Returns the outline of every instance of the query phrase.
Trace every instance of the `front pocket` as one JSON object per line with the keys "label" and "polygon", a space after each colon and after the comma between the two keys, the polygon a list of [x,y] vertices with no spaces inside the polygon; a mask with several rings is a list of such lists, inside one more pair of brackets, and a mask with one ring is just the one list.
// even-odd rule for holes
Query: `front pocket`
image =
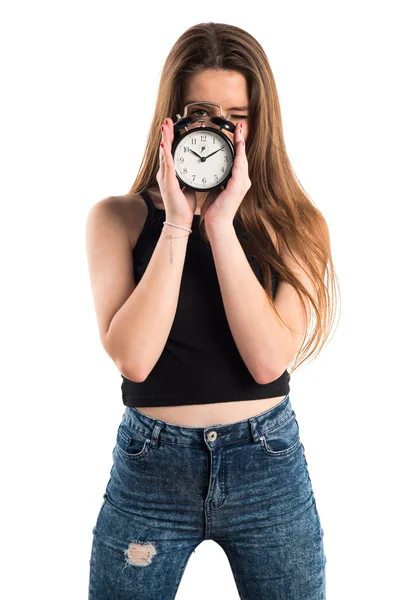
{"label": "front pocket", "polygon": [[264,452],[269,455],[277,457],[282,456],[287,456],[295,452],[300,444],[300,435],[298,423],[294,411],[291,416],[271,430],[266,431],[260,436],[261,446]]}
{"label": "front pocket", "polygon": [[116,441],[116,447],[125,457],[132,459],[143,457],[150,451],[150,439],[146,438],[143,434],[131,429],[123,422],[119,426]]}

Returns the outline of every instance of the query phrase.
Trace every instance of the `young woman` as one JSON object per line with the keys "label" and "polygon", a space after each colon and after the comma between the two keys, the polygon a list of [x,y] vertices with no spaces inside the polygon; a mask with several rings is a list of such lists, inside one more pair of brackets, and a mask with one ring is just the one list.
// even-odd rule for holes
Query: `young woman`
{"label": "young woman", "polygon": [[[328,229],[322,214],[311,202],[295,176],[285,150],[278,96],[269,62],[260,44],[245,30],[225,24],[206,23],[191,27],[176,41],[165,63],[143,162],[133,187],[126,196],[106,198],[92,206],[87,219],[87,248],[91,282],[102,344],[121,373],[124,411],[117,433],[110,476],[93,532],[89,592],[89,600],[173,600],[191,554],[203,540],[212,539],[227,553],[241,599],[314,600],[325,598],[325,558],[322,529],[295,413],[289,398],[290,373],[326,341],[332,322],[333,269]],[[230,136],[235,148],[233,171],[225,187],[203,194],[179,185],[172,158],[173,124],[186,105],[194,102],[188,113],[211,127],[210,117],[220,114],[216,107],[201,102],[215,102],[236,126]]]}

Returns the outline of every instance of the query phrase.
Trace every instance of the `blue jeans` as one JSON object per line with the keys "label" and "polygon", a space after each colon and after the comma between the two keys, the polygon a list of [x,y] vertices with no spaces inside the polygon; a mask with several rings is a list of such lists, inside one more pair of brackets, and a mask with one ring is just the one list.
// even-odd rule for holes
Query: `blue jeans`
{"label": "blue jeans", "polygon": [[226,425],[218,425],[202,428],[180,426],[150,417],[133,407],[126,407],[117,433],[110,476],[94,529],[90,566],[89,600],[174,600],[189,557],[203,540],[213,540],[221,546],[227,555],[241,600],[265,598],[272,600],[325,600],[325,557],[322,529],[295,414],[288,395],[277,406],[248,419]]}

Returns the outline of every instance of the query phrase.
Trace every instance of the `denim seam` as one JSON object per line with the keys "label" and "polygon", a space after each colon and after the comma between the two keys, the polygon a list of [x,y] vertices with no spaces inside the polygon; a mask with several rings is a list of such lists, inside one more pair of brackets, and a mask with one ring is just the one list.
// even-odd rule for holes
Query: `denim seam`
{"label": "denim seam", "polygon": [[183,448],[194,448],[201,449],[205,448],[205,445],[201,444],[197,445],[187,444],[178,442],[168,441],[159,438],[159,444],[167,445],[172,446],[179,446]]}
{"label": "denim seam", "polygon": [[296,447],[300,444],[300,435],[295,442],[288,448],[284,450],[276,451],[272,450],[269,446],[266,439],[263,436],[261,439],[262,445],[265,452],[270,455],[278,456],[282,456],[287,455],[294,451]]}
{"label": "denim seam", "polygon": [[286,424],[287,423],[292,419],[296,417],[294,412],[288,416],[281,420],[274,423],[272,427],[265,429],[260,432],[260,436],[265,435],[263,434],[269,433],[275,431]]}
{"label": "denim seam", "polygon": [[[147,438],[148,434],[148,432],[141,430],[138,429],[134,426],[125,421],[125,426],[126,424],[127,429],[133,433],[137,433],[141,435],[145,438]],[[123,429],[120,430],[124,431]]]}
{"label": "denim seam", "polygon": [[134,454],[130,454],[121,448],[121,447],[117,442],[116,447],[122,454],[128,458],[128,459],[133,460],[139,459],[145,456],[150,452],[151,448],[150,443],[149,445],[150,440],[146,439],[144,442],[142,450],[140,450],[140,452]]}

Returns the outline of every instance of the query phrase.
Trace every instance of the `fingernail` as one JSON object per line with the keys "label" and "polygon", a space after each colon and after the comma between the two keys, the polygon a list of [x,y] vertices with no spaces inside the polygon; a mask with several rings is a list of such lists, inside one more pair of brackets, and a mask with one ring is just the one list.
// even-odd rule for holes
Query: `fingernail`
{"label": "fingernail", "polygon": [[165,124],[168,124],[168,120],[166,118],[165,120]]}
{"label": "fingernail", "polygon": [[164,144],[162,143],[160,143],[161,148],[165,147],[164,146]]}
{"label": "fingernail", "polygon": [[164,126],[162,126],[161,129],[163,131]]}

